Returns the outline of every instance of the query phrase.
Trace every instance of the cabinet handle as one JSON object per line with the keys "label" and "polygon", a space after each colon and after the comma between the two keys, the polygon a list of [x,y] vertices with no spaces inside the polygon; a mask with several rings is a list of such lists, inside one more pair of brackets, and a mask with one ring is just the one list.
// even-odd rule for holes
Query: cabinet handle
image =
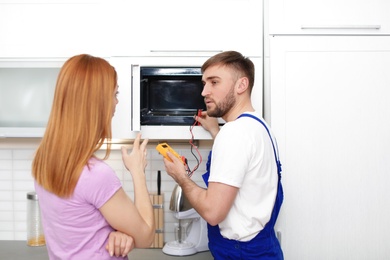
{"label": "cabinet handle", "polygon": [[346,29],[350,30],[351,29],[355,30],[359,29],[372,30],[379,30],[381,27],[381,25],[333,25],[335,26],[329,25],[320,25],[314,26],[306,25],[302,25],[301,28],[302,30],[309,29],[336,29],[334,30],[342,29]]}

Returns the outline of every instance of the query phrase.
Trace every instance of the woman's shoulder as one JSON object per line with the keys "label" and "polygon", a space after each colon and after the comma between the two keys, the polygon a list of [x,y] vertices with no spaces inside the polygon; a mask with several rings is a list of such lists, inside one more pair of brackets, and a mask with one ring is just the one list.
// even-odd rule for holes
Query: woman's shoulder
{"label": "woman's shoulder", "polygon": [[103,160],[98,158],[93,157],[89,159],[87,165],[85,165],[81,175],[81,177],[87,180],[91,178],[95,178],[96,176],[100,176],[105,179],[107,178],[111,178],[110,176],[116,177],[115,171]]}
{"label": "woman's shoulder", "polygon": [[110,169],[112,170],[110,166],[103,160],[96,157],[92,157],[88,160],[88,164],[87,166],[91,169],[101,169],[105,170]]}
{"label": "woman's shoulder", "polygon": [[89,194],[91,191],[96,190],[104,191],[108,193],[112,193],[111,189],[115,190],[121,186],[120,180],[113,169],[104,161],[100,159],[96,158],[92,158],[88,161],[88,165],[85,166],[83,171],[79,179],[77,186],[83,190],[88,190]]}

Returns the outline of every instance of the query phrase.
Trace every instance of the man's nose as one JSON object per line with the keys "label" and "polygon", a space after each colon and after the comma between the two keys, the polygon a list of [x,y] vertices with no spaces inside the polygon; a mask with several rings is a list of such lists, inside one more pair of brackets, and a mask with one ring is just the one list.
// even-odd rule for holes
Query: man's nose
{"label": "man's nose", "polygon": [[209,94],[209,90],[208,89],[207,84],[205,84],[202,91],[201,95],[204,97],[208,95]]}

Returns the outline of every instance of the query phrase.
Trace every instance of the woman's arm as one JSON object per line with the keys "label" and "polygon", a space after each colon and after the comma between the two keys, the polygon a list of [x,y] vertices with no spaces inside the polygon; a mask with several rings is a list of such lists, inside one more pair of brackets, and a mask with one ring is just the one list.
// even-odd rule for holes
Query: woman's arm
{"label": "woman's arm", "polygon": [[126,167],[131,173],[133,180],[135,201],[134,202],[130,199],[122,188],[121,188],[99,209],[107,221],[114,229],[122,232],[132,237],[136,248],[146,248],[150,246],[153,241],[155,232],[154,218],[152,205],[147,188],[144,170],[146,166],[146,147],[148,140],[144,140],[140,146],[140,133],[134,141],[132,152],[129,155],[126,148],[122,147],[122,156]]}

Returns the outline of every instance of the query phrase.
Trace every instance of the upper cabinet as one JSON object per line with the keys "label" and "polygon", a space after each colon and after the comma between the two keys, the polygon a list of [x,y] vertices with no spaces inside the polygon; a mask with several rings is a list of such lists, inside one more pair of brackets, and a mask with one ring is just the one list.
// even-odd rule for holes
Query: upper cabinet
{"label": "upper cabinet", "polygon": [[263,1],[253,0],[202,0],[194,1],[168,0],[163,1],[155,0],[132,1],[118,0],[51,0],[26,0],[20,1],[0,0],[0,57],[69,57],[76,54],[85,53],[103,57],[116,56],[152,56],[193,55],[199,53],[207,55],[226,50],[237,50],[248,56],[262,56],[263,28]]}
{"label": "upper cabinet", "polygon": [[263,27],[262,1],[254,0],[201,0],[195,1],[169,0],[162,1],[156,0],[132,1],[115,0],[110,3],[110,13],[114,14],[112,18],[113,25],[111,29],[115,36],[109,44],[114,56],[122,55],[131,56],[179,56],[211,54],[222,51],[231,50],[239,51],[248,56],[262,56]]}
{"label": "upper cabinet", "polygon": [[9,137],[39,137],[43,136],[52,105],[56,82],[59,71],[64,62],[63,60],[55,59],[48,60],[30,59],[0,59],[0,138]]}
{"label": "upper cabinet", "polygon": [[383,35],[390,34],[390,17],[387,12],[390,10],[390,1],[384,0],[373,0],[369,1],[359,0],[344,0],[342,1],[334,0],[269,0],[270,20],[270,34],[301,34],[305,35],[309,34],[330,35],[352,34],[353,35]]}
{"label": "upper cabinet", "polygon": [[[256,0],[202,0],[194,1],[172,0],[146,0],[140,1],[110,0],[0,0],[0,89],[1,93],[0,116],[0,137],[39,137],[43,135],[52,99],[56,76],[64,61],[75,55],[84,53],[105,58],[113,64],[118,72],[118,82],[121,88],[121,98],[113,123],[113,138],[133,138],[139,129],[150,139],[159,137],[169,139],[180,138],[189,139],[188,127],[179,133],[167,128],[162,132],[152,127],[145,126],[134,128],[140,122],[129,116],[138,114],[140,108],[131,104],[135,99],[132,86],[132,65],[145,65],[178,66],[182,65],[201,66],[206,59],[222,51],[235,50],[252,59],[256,65],[256,87],[253,94],[253,103],[258,111],[262,112],[263,16],[263,2]],[[24,125],[29,119],[27,111],[39,113],[37,120]],[[198,139],[208,139],[212,137],[198,126]],[[30,98],[34,99],[21,110],[21,100]],[[8,97],[16,102],[10,103]],[[19,115],[25,113],[24,118]],[[9,110],[13,113],[3,112]]]}
{"label": "upper cabinet", "polygon": [[110,19],[106,14],[105,5],[99,1],[86,0],[78,1],[63,0],[43,1],[32,0],[16,1],[8,1],[0,0],[0,57],[24,58],[29,57],[68,57],[82,53],[86,53],[98,56],[107,56],[108,44],[113,41],[108,31],[113,25],[109,26]]}

